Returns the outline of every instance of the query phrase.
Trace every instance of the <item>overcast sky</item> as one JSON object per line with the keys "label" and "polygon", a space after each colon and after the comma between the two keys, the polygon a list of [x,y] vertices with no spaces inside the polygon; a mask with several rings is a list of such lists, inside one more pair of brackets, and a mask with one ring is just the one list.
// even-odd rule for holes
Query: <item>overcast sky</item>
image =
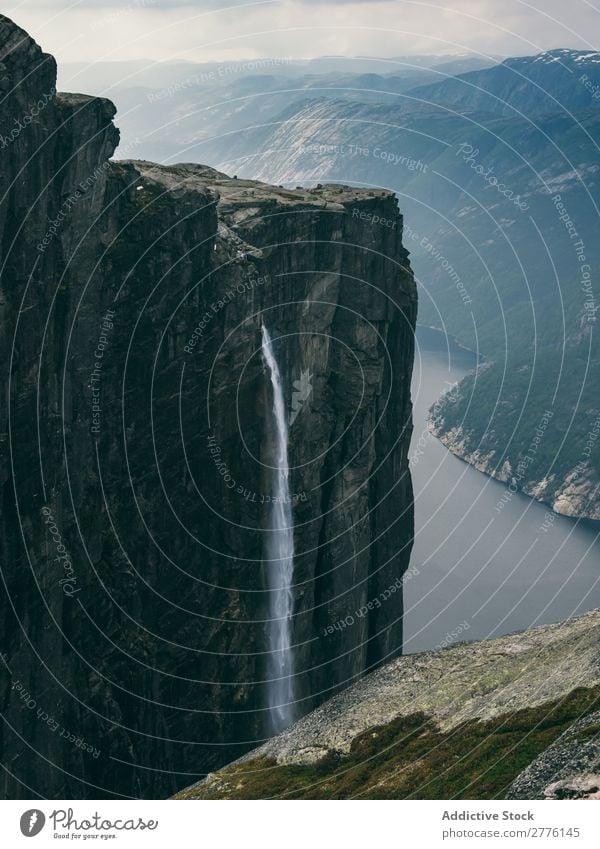
{"label": "overcast sky", "polygon": [[23,0],[6,4],[6,14],[31,33],[46,51],[53,53],[60,62],[138,59],[210,61],[214,60],[271,57],[305,58],[329,54],[395,56],[417,53],[476,53],[510,55],[529,54],[555,47],[597,48],[600,41],[600,0],[456,0],[452,3],[441,0],[282,0],[198,0],[188,3],[177,0],[127,0],[104,2],[97,0]]}

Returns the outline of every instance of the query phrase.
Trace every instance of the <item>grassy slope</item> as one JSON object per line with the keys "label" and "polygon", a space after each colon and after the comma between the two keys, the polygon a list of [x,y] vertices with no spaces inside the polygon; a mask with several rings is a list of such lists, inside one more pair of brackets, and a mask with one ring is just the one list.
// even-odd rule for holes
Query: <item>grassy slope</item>
{"label": "grassy slope", "polygon": [[597,709],[600,696],[600,686],[590,689],[578,688],[561,700],[502,716],[488,722],[470,721],[443,733],[423,714],[403,716],[383,727],[371,728],[355,739],[348,757],[328,756],[311,766],[279,765],[265,758],[240,763],[220,772],[218,780],[182,791],[176,799],[253,799],[276,798],[309,799],[346,799],[356,797],[371,799],[484,799],[503,798],[507,787],[526,766],[552,743],[576,720]]}

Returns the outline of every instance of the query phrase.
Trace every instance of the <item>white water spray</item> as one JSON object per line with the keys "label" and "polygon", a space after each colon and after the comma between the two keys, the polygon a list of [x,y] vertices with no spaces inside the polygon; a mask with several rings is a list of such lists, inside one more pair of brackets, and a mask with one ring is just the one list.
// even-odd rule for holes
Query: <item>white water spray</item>
{"label": "white water spray", "polygon": [[292,638],[294,543],[293,519],[289,483],[288,440],[288,427],[281,378],[277,362],[273,353],[271,338],[267,329],[263,323],[262,328],[262,353],[269,371],[273,397],[273,421],[275,428],[275,443],[272,500],[269,511],[269,521],[265,537],[264,553],[267,564],[269,595],[268,645],[269,653],[269,680],[267,695],[271,726],[274,733],[280,732],[291,724],[295,717]]}

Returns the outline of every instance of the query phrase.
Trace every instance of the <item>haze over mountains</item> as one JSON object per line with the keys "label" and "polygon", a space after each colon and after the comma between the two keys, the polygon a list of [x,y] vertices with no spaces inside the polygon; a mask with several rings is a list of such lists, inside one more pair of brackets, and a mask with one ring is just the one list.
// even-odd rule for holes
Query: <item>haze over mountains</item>
{"label": "haze over mountains", "polygon": [[[587,446],[600,416],[597,345],[592,330],[596,315],[595,282],[600,259],[596,235],[599,203],[600,53],[559,48],[536,56],[510,58],[482,69],[480,58],[416,57],[386,61],[329,57],[304,64],[262,59],[262,66],[179,66],[143,69],[101,68],[108,94],[119,106],[123,143],[117,155],[206,163],[229,173],[294,186],[328,181],[389,188],[398,193],[405,216],[405,236],[420,286],[419,322],[442,328],[487,358],[486,366],[463,385],[461,397],[438,408],[435,431],[449,447],[483,469],[549,502],[564,513],[600,518],[598,462]],[[526,461],[531,435],[547,408],[553,409],[541,443]],[[70,68],[85,78],[87,88],[94,84],[87,71]],[[527,462],[527,474],[516,471]]]}
{"label": "haze over mountains", "polygon": [[[600,53],[558,48],[538,55],[494,61],[494,57],[399,57],[388,60],[331,56],[303,62],[279,58],[225,64],[122,63],[66,66],[63,84],[108,96],[118,105],[122,142],[116,156],[151,159],[167,163],[187,161],[209,164],[230,174],[292,186],[331,181],[393,189],[398,194],[405,217],[405,237],[420,286],[419,322],[443,329],[486,357],[486,367],[465,383],[452,405],[438,405],[434,429],[450,448],[485,471],[514,484],[570,514],[600,518],[598,463],[587,446],[600,415],[597,346],[592,330],[596,314],[595,281],[600,260],[596,235],[599,203]],[[532,432],[549,406],[554,413],[545,430],[543,442],[526,462]],[[525,461],[528,474],[517,471]]]}
{"label": "haze over mountains", "polygon": [[334,55],[302,60],[285,56],[261,59],[242,57],[235,62],[195,62],[191,61],[157,62],[151,59],[114,62],[69,62],[61,64],[58,70],[58,87],[67,87],[77,80],[98,94],[113,85],[120,90],[133,87],[153,89],[193,80],[196,75],[199,82],[213,71],[213,81],[243,75],[248,76],[262,68],[269,68],[269,75],[291,78],[305,78],[304,82],[329,75],[333,79],[345,76],[356,77],[366,74],[412,77],[416,84],[424,84],[428,81],[438,81],[446,76],[460,74],[492,66],[502,59],[497,56],[482,56],[468,53],[463,55],[452,54],[400,56],[385,58],[365,56],[353,57]]}

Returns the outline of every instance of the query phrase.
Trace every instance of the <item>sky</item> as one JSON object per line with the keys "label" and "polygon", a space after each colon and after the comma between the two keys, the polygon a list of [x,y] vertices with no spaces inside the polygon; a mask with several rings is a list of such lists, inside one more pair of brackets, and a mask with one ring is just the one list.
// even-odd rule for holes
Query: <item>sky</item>
{"label": "sky", "polygon": [[72,61],[92,62],[150,58],[156,61],[216,61],[273,57],[304,58],[327,55],[407,56],[414,53],[504,55],[528,55],[556,47],[596,49],[600,42],[600,0],[455,0],[451,3],[440,0],[260,0],[199,0],[190,3],[177,0],[72,0],[20,0],[11,4],[9,0],[4,13],[34,36],[46,51],[53,53],[61,63]]}

